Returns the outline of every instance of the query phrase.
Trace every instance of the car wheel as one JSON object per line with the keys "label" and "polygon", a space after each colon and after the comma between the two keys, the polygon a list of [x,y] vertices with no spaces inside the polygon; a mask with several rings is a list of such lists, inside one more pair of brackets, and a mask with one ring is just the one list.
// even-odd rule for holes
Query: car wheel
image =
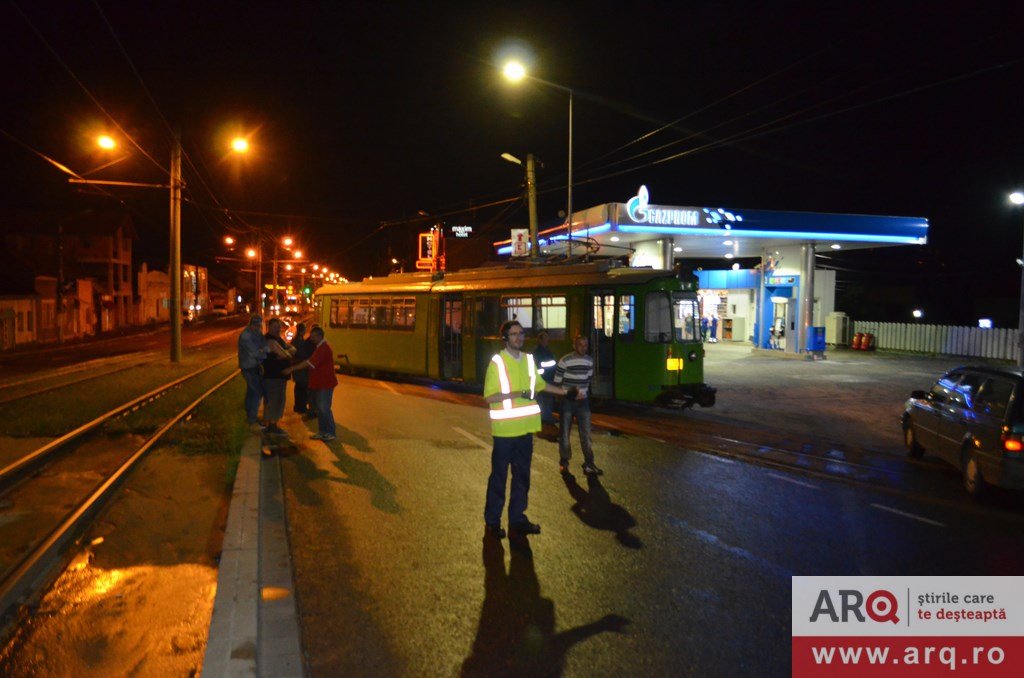
{"label": "car wheel", "polygon": [[908,420],[903,424],[904,434],[904,441],[909,457],[918,458],[922,457],[925,451],[923,447],[918,442],[911,422]]}
{"label": "car wheel", "polygon": [[986,494],[987,484],[983,477],[977,456],[971,449],[965,448],[962,458],[963,483],[966,491],[973,499],[980,499]]}

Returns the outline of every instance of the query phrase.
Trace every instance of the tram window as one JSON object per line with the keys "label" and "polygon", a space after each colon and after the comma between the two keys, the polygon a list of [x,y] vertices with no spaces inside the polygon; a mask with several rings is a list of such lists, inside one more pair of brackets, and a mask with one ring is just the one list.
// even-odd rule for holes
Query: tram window
{"label": "tram window", "polygon": [[351,316],[351,308],[349,299],[335,299],[331,299],[330,318],[330,327],[337,328],[346,327],[350,324]]}
{"label": "tram window", "polygon": [[545,330],[551,339],[564,339],[566,335],[566,299],[563,295],[556,297],[539,297],[535,300],[533,325],[538,331]]}
{"label": "tram window", "polygon": [[673,321],[675,341],[699,341],[697,322],[699,312],[697,300],[691,296],[680,293],[673,293]]}
{"label": "tram window", "polygon": [[369,327],[372,329],[387,329],[389,324],[389,299],[383,298],[373,298],[370,303]]}
{"label": "tram window", "polygon": [[413,331],[415,323],[415,298],[395,298],[390,301],[392,301],[392,329],[399,331]]}
{"label": "tram window", "polygon": [[502,322],[513,320],[517,320],[528,334],[533,327],[533,301],[531,297],[527,296],[525,297],[508,297],[502,298]]}
{"label": "tram window", "polygon": [[477,305],[478,311],[476,318],[477,337],[494,337],[498,336],[500,325],[504,320],[501,314],[502,310],[497,297],[480,297]]}
{"label": "tram window", "polygon": [[671,341],[672,335],[672,324],[669,295],[664,292],[654,292],[646,295],[645,304],[645,341],[653,343],[666,343]]}
{"label": "tram window", "polygon": [[634,311],[635,299],[634,295],[619,295],[618,334],[622,340],[631,341],[635,335],[635,315]]}
{"label": "tram window", "polygon": [[366,298],[353,299],[351,314],[351,328],[367,328],[369,319],[370,300]]}
{"label": "tram window", "polygon": [[593,315],[594,331],[603,333],[605,337],[612,337],[614,330],[614,298],[612,295],[598,296],[593,297]]}

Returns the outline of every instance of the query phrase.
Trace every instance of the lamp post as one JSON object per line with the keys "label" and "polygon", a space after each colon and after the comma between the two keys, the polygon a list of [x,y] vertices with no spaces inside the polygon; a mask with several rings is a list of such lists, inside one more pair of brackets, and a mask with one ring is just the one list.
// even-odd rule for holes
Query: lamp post
{"label": "lamp post", "polygon": [[[527,159],[525,165],[526,175],[531,252],[529,258],[534,259],[539,257],[538,238],[538,222],[536,202],[536,185],[535,158],[533,154],[527,154]],[[524,164],[520,159],[508,153],[502,153],[501,158],[509,162],[523,166]]]}
{"label": "lamp post", "polygon": [[[567,197],[566,220],[569,249],[571,255],[573,207],[573,103],[574,93],[572,89],[528,74],[524,65],[517,61],[510,61],[505,64],[503,71],[504,76],[511,82],[516,83],[526,78],[550,87],[568,94],[568,158],[567,181]],[[536,248],[536,241],[532,244]]]}
{"label": "lamp post", "polygon": [[[1018,348],[1017,365],[1024,368],[1024,253],[1022,253],[1022,257],[1018,262],[1021,267],[1021,290],[1019,314],[1018,325]],[[1024,192],[1018,191],[1009,194],[1009,199],[1012,204],[1019,206],[1024,205]]]}

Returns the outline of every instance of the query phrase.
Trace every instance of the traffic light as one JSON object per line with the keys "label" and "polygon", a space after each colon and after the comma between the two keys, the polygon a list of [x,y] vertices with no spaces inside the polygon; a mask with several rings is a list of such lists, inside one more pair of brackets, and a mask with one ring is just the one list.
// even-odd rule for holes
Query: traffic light
{"label": "traffic light", "polygon": [[310,286],[307,285],[307,286],[303,288],[303,294],[307,295],[311,294],[312,290]]}

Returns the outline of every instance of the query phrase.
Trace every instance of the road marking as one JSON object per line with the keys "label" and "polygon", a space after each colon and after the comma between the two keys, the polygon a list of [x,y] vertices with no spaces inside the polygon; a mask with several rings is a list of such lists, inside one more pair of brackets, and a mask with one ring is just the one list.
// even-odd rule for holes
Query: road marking
{"label": "road marking", "polygon": [[820,489],[819,487],[813,484],[787,477],[783,475],[769,472],[766,475],[773,478],[815,490]]}
{"label": "road marking", "polygon": [[696,453],[709,459],[716,461],[720,463],[729,464],[733,464],[736,462],[734,460],[708,453],[699,451],[695,451]]}
{"label": "road marking", "polygon": [[400,395],[396,389],[389,384],[385,382],[377,380],[376,383],[380,385],[392,393],[396,395]]}
{"label": "road marking", "polygon": [[943,527],[947,526],[943,523],[920,516],[883,505],[875,503],[872,503],[870,506],[875,508],[922,522],[936,526]]}
{"label": "road marking", "polygon": [[490,450],[492,446],[484,441],[480,438],[458,427],[451,427],[457,432],[486,450]]}
{"label": "road marking", "polygon": [[727,543],[714,534],[691,525],[686,521],[670,515],[666,517],[670,523],[708,544],[774,573],[779,576],[785,578],[791,577],[793,573],[780,565],[757,555],[743,548]]}

